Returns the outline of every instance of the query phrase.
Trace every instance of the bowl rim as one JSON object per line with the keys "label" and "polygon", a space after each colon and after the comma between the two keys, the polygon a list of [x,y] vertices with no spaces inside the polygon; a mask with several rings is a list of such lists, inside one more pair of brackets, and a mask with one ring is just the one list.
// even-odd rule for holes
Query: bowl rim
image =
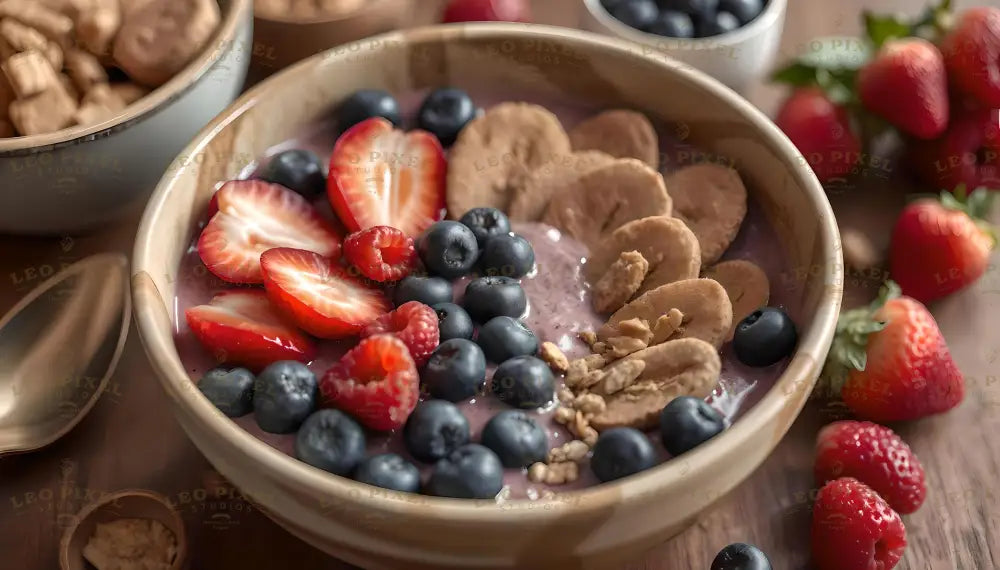
{"label": "bowl rim", "polygon": [[[502,502],[434,497],[399,493],[385,493],[373,486],[330,474],[287,455],[250,434],[217,409],[196,389],[177,352],[172,325],[166,334],[157,327],[175,302],[162,299],[149,274],[161,234],[156,231],[172,186],[184,169],[167,174],[158,184],[141,219],[133,253],[132,280],[136,320],[146,353],[167,395],[186,411],[187,418],[226,441],[226,445],[258,464],[290,489],[309,489],[314,496],[330,497],[371,507],[373,501],[382,512],[411,517],[484,524],[546,524],[565,516],[565,507],[572,505],[574,512],[594,512],[658,496],[682,479],[705,473],[783,412],[786,403],[799,391],[812,389],[813,380],[805,381],[802,370],[795,376],[789,374],[804,365],[818,368],[831,344],[842,300],[843,268],[839,235],[829,200],[811,169],[798,167],[789,172],[804,189],[816,212],[820,246],[826,263],[818,285],[825,290],[810,326],[799,334],[801,341],[789,365],[770,390],[736,423],[741,429],[729,429],[685,455],[683,461],[669,461],[628,478],[559,494],[542,509],[537,501],[521,499]],[[794,145],[762,111],[714,78],[669,58],[638,55],[628,40],[567,28],[534,24],[494,23],[468,23],[426,26],[394,31],[344,45],[384,40],[395,45],[465,39],[555,38],[573,47],[606,50],[623,57],[639,57],[666,73],[679,74],[696,89],[713,93],[756,128],[791,163],[799,154]],[[282,70],[247,91],[202,130],[181,154],[193,155],[204,150],[209,141],[256,103],[273,85],[306,79],[312,68],[329,55],[323,51]],[[802,400],[792,419],[801,411]]]}
{"label": "bowl rim", "polygon": [[234,44],[248,11],[252,10],[252,0],[229,0],[228,6],[224,11],[221,22],[204,49],[175,76],[126,108],[125,112],[96,124],[85,126],[76,126],[49,133],[0,139],[0,158],[13,157],[35,154],[83,143],[113,135],[143,121],[193,88],[221,58],[227,55]]}
{"label": "bowl rim", "polygon": [[[399,3],[401,0],[367,0],[361,8],[338,15],[326,16],[320,16],[315,19],[295,19],[291,17],[287,18],[261,15],[254,8],[254,19],[278,24],[289,25],[302,25],[307,26],[340,23],[363,16],[368,15],[371,11],[388,6],[393,2]],[[402,0],[404,2],[410,1],[408,0]]]}
{"label": "bowl rim", "polygon": [[623,38],[658,47],[662,51],[696,51],[726,48],[738,45],[772,27],[785,11],[788,0],[768,0],[760,14],[745,25],[726,33],[702,38],[674,38],[658,35],[632,28],[613,17],[607,9],[601,4],[601,0],[582,0],[588,13],[606,28]]}

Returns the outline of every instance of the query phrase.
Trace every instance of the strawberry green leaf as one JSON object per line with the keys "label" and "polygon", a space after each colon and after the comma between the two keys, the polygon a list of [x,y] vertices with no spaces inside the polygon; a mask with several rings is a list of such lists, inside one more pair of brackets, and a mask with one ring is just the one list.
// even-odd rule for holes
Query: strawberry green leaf
{"label": "strawberry green leaf", "polygon": [[816,69],[801,63],[795,62],[774,72],[771,77],[771,81],[786,84],[795,87],[804,87],[811,86],[816,84]]}
{"label": "strawberry green leaf", "polygon": [[891,39],[909,37],[913,32],[913,25],[907,22],[902,21],[894,16],[878,15],[868,11],[864,11],[862,17],[867,38],[875,49],[879,48]]}

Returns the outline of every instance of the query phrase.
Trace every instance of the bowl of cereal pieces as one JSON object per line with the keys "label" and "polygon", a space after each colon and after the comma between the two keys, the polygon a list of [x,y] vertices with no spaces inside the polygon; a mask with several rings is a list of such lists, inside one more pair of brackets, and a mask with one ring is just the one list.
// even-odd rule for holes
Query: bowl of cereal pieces
{"label": "bowl of cereal pieces", "polygon": [[250,0],[1,0],[0,5],[0,188],[0,233],[49,235],[90,230],[136,210],[191,137],[240,93],[250,56],[238,53],[250,44],[252,17]]}
{"label": "bowl of cereal pieces", "polygon": [[[414,5],[420,0],[255,0],[254,40],[252,62],[253,77],[266,76],[291,64],[332,47],[410,25]],[[358,53],[358,62],[362,63],[364,53]],[[373,47],[369,46],[364,51],[371,51]]]}
{"label": "bowl of cereal pieces", "polygon": [[[255,86],[210,124],[184,152],[188,154],[248,152],[256,159],[244,168],[221,162],[189,163],[163,179],[146,208],[132,259],[134,308],[141,339],[180,425],[217,470],[291,533],[333,555],[364,568],[467,569],[615,568],[681,531],[761,465],[805,404],[829,348],[841,302],[843,274],[837,226],[820,184],[786,137],[755,107],[704,73],[640,55],[627,41],[561,28],[501,22],[421,27],[370,38],[302,61]],[[351,54],[376,41],[372,65],[356,67]],[[678,157],[695,151],[720,159],[687,166]],[[812,268],[801,281],[787,278],[800,267]]]}

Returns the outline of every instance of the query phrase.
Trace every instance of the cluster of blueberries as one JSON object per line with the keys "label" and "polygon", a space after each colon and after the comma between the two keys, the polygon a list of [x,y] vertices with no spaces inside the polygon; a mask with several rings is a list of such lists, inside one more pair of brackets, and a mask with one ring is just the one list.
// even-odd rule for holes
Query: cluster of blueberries
{"label": "cluster of blueberries", "polygon": [[765,0],[602,0],[602,6],[615,18],[630,27],[646,32],[666,37],[679,38],[712,37],[732,31],[747,24],[758,16],[763,10]]}

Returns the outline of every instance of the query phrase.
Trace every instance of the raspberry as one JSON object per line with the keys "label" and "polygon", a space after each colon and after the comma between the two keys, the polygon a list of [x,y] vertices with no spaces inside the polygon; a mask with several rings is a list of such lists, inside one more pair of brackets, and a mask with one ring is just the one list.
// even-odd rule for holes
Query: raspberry
{"label": "raspberry", "polygon": [[395,310],[380,317],[365,327],[361,332],[361,338],[383,333],[391,334],[402,340],[409,350],[411,356],[418,367],[426,363],[432,353],[439,344],[439,324],[437,313],[430,307],[417,301],[410,301],[400,306]]}
{"label": "raspberry", "polygon": [[320,383],[323,407],[335,407],[354,416],[361,423],[372,430],[387,431],[402,427],[416,406],[419,395],[419,374],[405,343],[391,335],[379,334],[364,339],[354,348],[349,351],[325,373]]}
{"label": "raspberry", "polygon": [[869,422],[849,421],[837,421],[823,428],[818,435],[816,450],[817,454],[814,471],[817,484],[821,486],[830,481],[842,477],[852,477],[867,485],[883,497],[894,510],[901,514],[913,514],[922,504],[926,495],[924,471],[919,461],[910,448],[889,428]]}
{"label": "raspberry", "polygon": [[905,528],[899,515],[875,491],[853,478],[845,477],[830,482],[819,491],[813,509],[811,536],[813,562],[817,570],[891,570],[901,559],[907,544]]}
{"label": "raspberry", "polygon": [[413,240],[398,229],[387,226],[374,226],[348,235],[344,242],[343,249],[345,257],[364,276],[379,282],[398,281],[413,271],[417,258]]}

